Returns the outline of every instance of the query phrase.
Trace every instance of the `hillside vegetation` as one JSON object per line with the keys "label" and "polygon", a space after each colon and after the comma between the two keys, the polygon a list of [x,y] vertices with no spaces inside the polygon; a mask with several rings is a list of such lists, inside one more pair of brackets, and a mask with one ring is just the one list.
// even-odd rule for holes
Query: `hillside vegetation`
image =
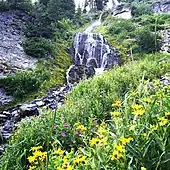
{"label": "hillside vegetation", "polygon": [[[170,55],[167,53],[160,52],[161,44],[161,36],[160,31],[167,27],[170,23],[168,14],[152,15],[146,15],[140,14],[129,20],[115,18],[109,15],[104,20],[102,25],[98,27],[95,31],[103,34],[111,45],[118,49],[123,59],[123,64],[106,71],[102,74],[81,82],[77,84],[67,96],[64,104],[57,110],[53,111],[44,109],[40,111],[40,115],[21,122],[9,141],[8,146],[5,150],[1,158],[0,170],[5,170],[169,170],[170,164],[170,86],[163,82],[161,77],[170,77]],[[63,76],[65,71],[71,63],[65,49],[70,44],[71,40],[67,38],[67,33],[63,32],[59,29],[56,36],[58,41],[55,41],[51,44],[41,39],[43,50],[45,45],[55,48],[58,53],[54,57],[55,60],[40,60],[36,70],[32,73],[27,72],[31,84],[35,83],[42,93],[46,89],[54,85],[63,84],[65,77]],[[9,92],[15,91],[17,95],[25,96],[19,91],[23,88],[28,94],[31,88],[27,88],[17,82],[30,82],[20,72],[13,78],[8,78],[3,82],[8,88]],[[66,30],[72,26],[68,20],[63,20],[58,23],[65,26],[62,30]],[[26,46],[34,51],[32,47],[32,43],[40,43],[35,39],[27,39]],[[13,81],[18,85],[17,89],[9,84]],[[80,30],[86,23],[87,19],[81,26],[75,27]],[[48,70],[53,72],[52,76],[48,75]],[[75,32],[73,25],[71,33]],[[37,51],[39,51],[39,46],[35,46]],[[39,56],[42,53],[36,52]],[[54,69],[54,65],[59,66]],[[41,81],[41,74],[43,75]]]}

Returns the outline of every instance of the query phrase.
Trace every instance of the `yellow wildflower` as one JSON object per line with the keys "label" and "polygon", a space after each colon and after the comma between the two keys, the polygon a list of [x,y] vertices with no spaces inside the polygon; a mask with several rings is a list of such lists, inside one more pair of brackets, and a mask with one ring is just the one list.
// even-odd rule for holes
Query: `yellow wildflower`
{"label": "yellow wildflower", "polygon": [[145,110],[141,109],[137,110],[136,110],[133,112],[131,113],[137,116],[140,116],[144,114]]}
{"label": "yellow wildflower", "polygon": [[107,130],[103,129],[99,129],[97,132],[102,135],[106,134]]}
{"label": "yellow wildflower", "polygon": [[36,151],[44,148],[42,146],[38,146],[36,147],[32,147],[31,149],[32,151]]}
{"label": "yellow wildflower", "polygon": [[83,125],[77,125],[79,126],[75,129],[81,131],[83,132],[87,130],[87,128]]}
{"label": "yellow wildflower", "polygon": [[66,169],[69,165],[69,163],[68,162],[64,162],[62,165],[62,168]]}
{"label": "yellow wildflower", "polygon": [[165,112],[165,116],[170,116],[170,112]]}
{"label": "yellow wildflower", "polygon": [[79,155],[74,159],[73,163],[74,161],[74,164],[81,164],[79,163],[85,164],[86,162],[86,158],[88,157],[80,155]]}
{"label": "yellow wildflower", "polygon": [[27,170],[32,170],[36,169],[36,166],[29,166],[29,169]]}
{"label": "yellow wildflower", "polygon": [[105,137],[100,140],[100,144],[106,145],[107,143],[107,137]]}
{"label": "yellow wildflower", "polygon": [[131,137],[126,138],[122,137],[121,136],[119,140],[123,143],[121,144],[125,145],[131,141],[132,140],[134,139]]}
{"label": "yellow wildflower", "polygon": [[122,101],[118,100],[116,102],[112,104],[113,107],[117,106],[121,106],[121,102]]}
{"label": "yellow wildflower", "polygon": [[71,166],[69,165],[66,170],[73,170],[73,166]]}
{"label": "yellow wildflower", "polygon": [[116,112],[111,112],[111,115],[114,116],[118,116],[122,113],[118,112],[114,111]]}
{"label": "yellow wildflower", "polygon": [[92,147],[97,144],[99,143],[100,139],[98,138],[92,138],[89,142],[90,146]]}
{"label": "yellow wildflower", "polygon": [[141,167],[141,170],[148,170],[144,167]]}
{"label": "yellow wildflower", "polygon": [[106,124],[103,120],[100,126],[103,128],[106,128]]}
{"label": "yellow wildflower", "polygon": [[44,152],[38,151],[36,151],[32,154],[36,157],[40,157],[44,156]]}
{"label": "yellow wildflower", "polygon": [[158,127],[158,125],[150,125],[151,131],[152,132],[156,131]]}
{"label": "yellow wildflower", "polygon": [[55,151],[55,154],[58,155],[63,155],[65,151],[60,149],[59,149]]}
{"label": "yellow wildflower", "polygon": [[142,108],[144,106],[141,105],[135,104],[131,106],[134,110],[138,110]]}
{"label": "yellow wildflower", "polygon": [[123,158],[123,154],[119,152],[116,150],[114,151],[113,152],[111,156],[111,160],[120,160],[118,159]]}
{"label": "yellow wildflower", "polygon": [[125,151],[124,146],[120,145],[115,144],[117,145],[114,146],[117,151],[121,153],[125,153]]}
{"label": "yellow wildflower", "polygon": [[164,126],[168,123],[168,119],[167,119],[163,117],[162,117],[160,118],[159,119],[159,124],[160,126]]}
{"label": "yellow wildflower", "polygon": [[145,137],[148,135],[145,133],[141,134]]}
{"label": "yellow wildflower", "polygon": [[33,163],[36,159],[36,157],[34,156],[29,156],[28,159],[29,163]]}
{"label": "yellow wildflower", "polygon": [[153,101],[149,98],[143,98],[143,101],[149,103],[151,103]]}

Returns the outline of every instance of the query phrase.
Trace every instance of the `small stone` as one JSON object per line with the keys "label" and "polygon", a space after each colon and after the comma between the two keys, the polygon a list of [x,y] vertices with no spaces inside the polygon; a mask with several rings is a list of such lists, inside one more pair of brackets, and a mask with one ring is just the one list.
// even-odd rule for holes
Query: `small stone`
{"label": "small stone", "polygon": [[7,116],[10,116],[11,114],[11,113],[7,111],[3,111],[3,114]]}
{"label": "small stone", "polygon": [[36,105],[39,107],[41,107],[45,105],[46,104],[42,101],[38,101],[37,103],[36,101]]}
{"label": "small stone", "polygon": [[5,122],[8,118],[6,115],[0,114],[0,123],[1,123]]}
{"label": "small stone", "polygon": [[39,114],[38,113],[37,105],[35,104],[24,104],[19,108],[21,112],[21,116],[25,117],[26,116],[31,116]]}

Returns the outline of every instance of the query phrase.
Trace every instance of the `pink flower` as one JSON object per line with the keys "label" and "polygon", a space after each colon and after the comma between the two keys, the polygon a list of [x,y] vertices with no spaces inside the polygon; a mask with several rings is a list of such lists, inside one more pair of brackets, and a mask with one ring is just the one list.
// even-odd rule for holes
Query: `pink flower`
{"label": "pink flower", "polygon": [[65,137],[66,135],[63,131],[61,134],[62,137]]}
{"label": "pink flower", "polygon": [[64,119],[64,116],[62,114],[61,118]]}
{"label": "pink flower", "polygon": [[77,135],[80,133],[78,131],[74,131],[74,134]]}
{"label": "pink flower", "polygon": [[71,126],[69,125],[71,124],[66,123],[62,126],[67,127]]}
{"label": "pink flower", "polygon": [[95,120],[92,122],[97,123],[98,123],[98,120]]}

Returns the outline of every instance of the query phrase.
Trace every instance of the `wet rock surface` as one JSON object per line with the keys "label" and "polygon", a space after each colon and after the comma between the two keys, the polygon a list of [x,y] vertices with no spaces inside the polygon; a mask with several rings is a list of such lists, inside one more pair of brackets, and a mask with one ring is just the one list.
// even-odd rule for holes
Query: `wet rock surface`
{"label": "wet rock surface", "polygon": [[10,103],[13,99],[13,97],[8,95],[5,90],[4,88],[0,88],[0,106],[6,105]]}
{"label": "wet rock surface", "polygon": [[24,36],[23,29],[26,21],[30,19],[26,14],[20,11],[6,11],[8,12],[4,12],[0,13],[0,78],[4,76],[9,74],[14,73],[18,70],[26,69],[31,68],[35,65],[36,59],[26,55],[23,49],[22,45],[24,38]]}
{"label": "wet rock surface", "polygon": [[60,107],[64,102],[65,97],[68,92],[72,89],[73,85],[67,85],[57,89],[50,89],[46,95],[42,98],[31,101],[31,102],[16,106],[16,107],[8,109],[9,110],[0,111],[0,133],[1,131],[0,138],[0,154],[2,153],[7,141],[11,135],[14,130],[18,127],[18,122],[31,116],[34,116],[39,115],[39,110],[44,108],[45,109],[49,108],[50,109],[53,111],[54,111]]}
{"label": "wet rock surface", "polygon": [[117,17],[120,18],[128,19],[132,18],[131,9],[130,5],[127,5],[122,4],[115,6],[112,10],[112,15]]}
{"label": "wet rock surface", "polygon": [[82,65],[77,66],[73,65],[68,71],[67,80],[69,84],[73,84],[80,81],[81,80],[85,80],[95,75],[95,70],[92,66],[86,67],[88,66],[80,66]]}
{"label": "wet rock surface", "polygon": [[156,13],[170,13],[170,1],[169,0],[167,1],[159,1],[152,4],[152,10]]}
{"label": "wet rock surface", "polygon": [[89,33],[76,33],[74,38],[73,47],[74,54],[73,57],[73,61],[74,65],[70,67],[68,71],[67,72],[67,79],[68,83],[77,82],[82,79],[91,77],[95,74],[95,70],[100,68],[104,70],[107,69],[111,68],[116,65],[120,64],[121,62],[120,54],[116,51],[116,49],[110,46],[105,38],[101,34]]}

